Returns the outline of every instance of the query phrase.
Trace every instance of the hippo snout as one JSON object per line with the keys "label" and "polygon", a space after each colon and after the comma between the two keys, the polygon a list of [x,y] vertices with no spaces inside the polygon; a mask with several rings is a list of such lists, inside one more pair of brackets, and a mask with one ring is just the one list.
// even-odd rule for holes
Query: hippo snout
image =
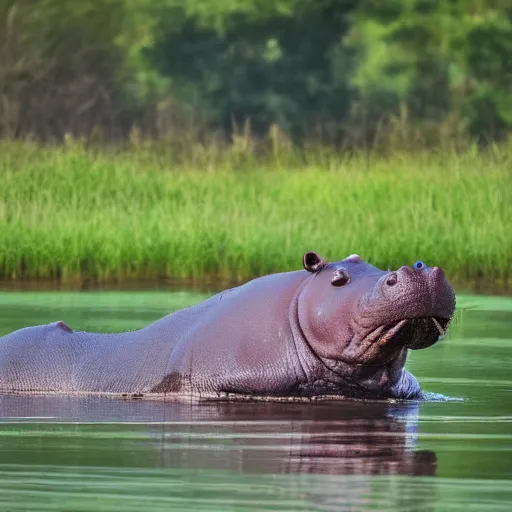
{"label": "hippo snout", "polygon": [[[363,337],[380,328],[385,335],[390,347],[405,346],[414,349],[425,348],[431,345],[444,335],[455,310],[455,294],[440,267],[430,267],[422,261],[417,261],[413,266],[403,266],[396,270],[383,273],[372,290],[363,297],[359,304],[357,324],[364,327]],[[380,335],[379,342],[384,339]]]}
{"label": "hippo snout", "polygon": [[445,328],[453,315],[455,308],[455,293],[446,278],[443,270],[439,267],[430,267],[422,261],[417,261],[413,266],[401,266],[397,271],[389,271],[379,279],[376,289],[367,296],[364,301],[364,314],[376,318],[381,317],[380,323],[390,323],[398,320],[431,317],[435,317],[440,324]]}
{"label": "hippo snout", "polygon": [[[411,316],[433,316],[438,317],[447,321],[452,317],[455,309],[455,294],[453,289],[447,280],[444,272],[442,268],[437,266],[431,267],[421,261],[417,261],[412,267],[405,266],[400,267],[396,272],[396,283],[400,285],[397,292],[401,294],[405,301],[413,299],[410,304],[415,311],[411,311]],[[389,287],[390,275],[386,281]],[[393,278],[391,282],[395,281]]]}

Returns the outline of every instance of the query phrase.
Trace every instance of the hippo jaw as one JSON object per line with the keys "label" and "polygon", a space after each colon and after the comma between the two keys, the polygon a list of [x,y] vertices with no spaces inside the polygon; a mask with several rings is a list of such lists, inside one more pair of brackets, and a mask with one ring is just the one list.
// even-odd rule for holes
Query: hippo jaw
{"label": "hippo jaw", "polygon": [[339,358],[347,363],[373,365],[383,365],[389,363],[403,348],[416,349],[426,348],[437,342],[446,332],[451,319],[431,316],[412,318],[405,318],[397,321],[379,325],[370,331],[357,333],[349,343],[346,352]]}

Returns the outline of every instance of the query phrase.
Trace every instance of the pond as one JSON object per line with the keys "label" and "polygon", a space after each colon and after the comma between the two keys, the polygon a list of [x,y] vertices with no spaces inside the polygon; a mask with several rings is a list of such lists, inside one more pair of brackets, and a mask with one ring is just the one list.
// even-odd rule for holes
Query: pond
{"label": "pond", "polygon": [[[407,365],[425,390],[461,399],[421,403],[365,403],[275,404],[223,403],[198,405],[100,398],[45,396],[0,396],[0,510],[97,511],[184,510],[246,511],[267,510],[293,511],[386,510],[451,511],[512,510],[512,299],[465,295],[458,297],[459,312],[448,336],[430,349],[412,352]],[[0,335],[21,327],[63,319],[75,330],[117,331],[138,328],[173,310],[198,302],[207,296],[198,292],[0,292]]]}

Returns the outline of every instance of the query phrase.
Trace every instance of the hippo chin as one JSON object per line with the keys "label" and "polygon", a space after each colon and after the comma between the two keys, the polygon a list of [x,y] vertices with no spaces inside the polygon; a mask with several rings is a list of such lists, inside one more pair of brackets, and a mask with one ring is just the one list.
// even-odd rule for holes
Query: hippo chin
{"label": "hippo chin", "polygon": [[138,331],[110,334],[74,332],[63,322],[25,328],[0,338],[0,392],[32,392],[148,394],[168,394],[206,398],[239,395],[257,397],[313,397],[321,395],[367,398],[420,399],[423,395],[416,379],[404,369],[408,350],[430,347],[445,331],[455,310],[455,294],[439,267],[430,268],[421,262],[393,271],[382,271],[354,255],[336,263],[328,263],[316,253],[308,252],[303,257],[304,270],[265,276],[218,294],[199,304],[173,313]]}

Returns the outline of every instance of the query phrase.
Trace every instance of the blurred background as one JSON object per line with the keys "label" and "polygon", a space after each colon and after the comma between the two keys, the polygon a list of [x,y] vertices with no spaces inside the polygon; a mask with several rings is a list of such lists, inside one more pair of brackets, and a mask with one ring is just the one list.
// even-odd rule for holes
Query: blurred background
{"label": "blurred background", "polygon": [[382,267],[409,264],[420,258],[443,265],[453,279],[465,286],[505,290],[512,266],[512,242],[505,219],[511,218],[512,38],[512,6],[509,0],[254,0],[79,0],[0,0],[0,169],[3,185],[0,196],[0,279],[11,281],[42,279],[72,283],[178,280],[239,282],[263,273],[298,268],[304,251],[315,250],[334,260],[355,252]]}
{"label": "blurred background", "polygon": [[58,0],[2,0],[0,7],[0,135],[11,138],[32,137],[46,141],[60,140],[67,134],[118,141],[139,134],[157,138],[172,136],[203,137],[216,133],[228,138],[245,129],[260,137],[275,129],[294,141],[331,143],[341,147],[383,144],[461,145],[476,140],[483,144],[506,139],[512,125],[512,7],[508,0],[299,0],[217,0],[213,2],[202,0],[81,0],[75,3]]}

